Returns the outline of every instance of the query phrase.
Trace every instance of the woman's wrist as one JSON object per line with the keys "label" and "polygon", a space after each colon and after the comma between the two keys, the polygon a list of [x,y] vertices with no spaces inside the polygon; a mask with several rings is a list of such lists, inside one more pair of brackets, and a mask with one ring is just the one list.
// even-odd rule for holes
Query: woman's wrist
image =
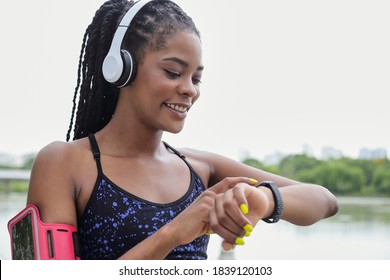
{"label": "woman's wrist", "polygon": [[180,245],[180,234],[179,230],[175,225],[174,221],[173,221],[169,223],[160,228],[160,230],[156,233],[158,234],[158,238],[167,245],[167,247],[171,248],[171,250],[176,247]]}
{"label": "woman's wrist", "polygon": [[266,218],[271,216],[275,208],[275,203],[271,189],[270,189],[266,187],[261,186],[257,187],[259,191],[261,191],[266,197],[268,202],[268,206],[265,213],[264,212],[264,217],[261,218]]}

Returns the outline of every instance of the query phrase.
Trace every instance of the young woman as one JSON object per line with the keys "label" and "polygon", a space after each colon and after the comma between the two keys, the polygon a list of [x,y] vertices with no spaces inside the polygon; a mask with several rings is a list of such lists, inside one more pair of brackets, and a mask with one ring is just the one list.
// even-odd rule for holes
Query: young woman
{"label": "young woman", "polygon": [[[79,234],[83,259],[207,259],[208,233],[215,232],[223,238],[225,249],[244,244],[244,238],[249,235],[258,221],[277,221],[279,217],[294,224],[309,225],[337,213],[337,203],[335,198],[325,187],[298,182],[262,171],[213,153],[187,149],[176,149],[161,141],[163,132],[179,133],[182,129],[187,116],[199,97],[203,67],[200,35],[192,20],[174,2],[162,0],[134,2],[125,0],[113,0],[105,2],[96,13],[85,34],[80,57],[79,74],[71,120],[66,142],[54,142],[42,149],[37,156],[31,175],[28,202],[38,206],[43,221],[47,223],[63,223],[77,226]],[[131,77],[120,78],[119,82],[111,81],[110,73],[112,66],[103,65],[111,46],[118,43],[118,29],[126,35],[119,42],[123,57],[130,54],[136,67]],[[127,17],[137,4],[141,7],[132,20],[130,26],[118,27],[122,19]],[[274,182],[255,187],[262,181]],[[69,140],[73,131],[73,142]]]}

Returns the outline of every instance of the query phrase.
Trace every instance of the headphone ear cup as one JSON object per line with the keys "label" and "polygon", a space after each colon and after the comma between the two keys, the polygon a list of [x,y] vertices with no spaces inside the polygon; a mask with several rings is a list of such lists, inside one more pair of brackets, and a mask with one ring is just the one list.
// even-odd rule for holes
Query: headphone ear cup
{"label": "headphone ear cup", "polygon": [[136,75],[136,64],[130,53],[126,50],[121,50],[121,56],[123,63],[123,69],[121,77],[114,84],[118,87],[120,88],[125,86],[131,83],[134,79]]}

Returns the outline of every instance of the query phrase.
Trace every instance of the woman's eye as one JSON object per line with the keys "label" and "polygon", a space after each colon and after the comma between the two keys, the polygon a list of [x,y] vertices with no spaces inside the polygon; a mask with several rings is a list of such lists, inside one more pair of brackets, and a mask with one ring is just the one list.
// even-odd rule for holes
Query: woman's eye
{"label": "woman's eye", "polygon": [[182,75],[181,74],[176,72],[164,69],[164,70],[169,77],[172,78],[178,78]]}
{"label": "woman's eye", "polygon": [[[173,71],[165,69],[164,70],[169,78],[176,79],[180,78],[181,76],[182,78],[182,74],[178,72]],[[201,83],[201,79],[199,78],[192,78],[192,83],[195,85],[199,85]]]}
{"label": "woman's eye", "polygon": [[199,85],[201,82],[201,80],[197,78],[193,78],[192,81],[194,85]]}

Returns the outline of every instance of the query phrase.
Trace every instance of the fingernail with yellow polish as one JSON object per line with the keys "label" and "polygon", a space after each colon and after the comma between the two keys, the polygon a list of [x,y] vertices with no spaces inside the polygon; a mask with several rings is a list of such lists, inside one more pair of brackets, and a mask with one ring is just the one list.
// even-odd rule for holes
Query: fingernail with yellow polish
{"label": "fingernail with yellow polish", "polygon": [[249,182],[252,184],[256,184],[259,182],[255,179],[251,178],[249,178]]}
{"label": "fingernail with yellow polish", "polygon": [[249,224],[247,224],[242,228],[247,232],[252,232],[253,231],[253,227]]}
{"label": "fingernail with yellow polish", "polygon": [[243,214],[246,214],[244,215],[248,214],[249,211],[247,206],[245,204],[241,204],[240,207],[241,210]]}
{"label": "fingernail with yellow polish", "polygon": [[235,244],[238,245],[244,245],[245,243],[245,242],[241,237],[237,237],[235,241]]}
{"label": "fingernail with yellow polish", "polygon": [[248,238],[251,234],[251,232],[247,231],[245,233],[246,238],[247,236]]}

